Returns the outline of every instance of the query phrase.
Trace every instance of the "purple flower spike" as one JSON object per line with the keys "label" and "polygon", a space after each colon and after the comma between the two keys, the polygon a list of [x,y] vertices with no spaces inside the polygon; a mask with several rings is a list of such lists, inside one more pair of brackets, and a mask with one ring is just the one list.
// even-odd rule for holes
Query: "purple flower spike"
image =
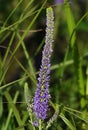
{"label": "purple flower spike", "polygon": [[51,7],[47,8],[47,18],[46,23],[47,25],[46,30],[46,34],[45,45],[43,49],[42,56],[42,62],[39,75],[37,88],[35,92],[34,102],[33,109],[35,114],[37,118],[37,119],[41,119],[43,120],[47,118],[47,112],[49,105],[49,97],[50,99],[49,89],[50,73],[50,68],[51,64],[50,63],[50,59],[52,51],[53,36],[54,32],[54,18],[53,11]]}

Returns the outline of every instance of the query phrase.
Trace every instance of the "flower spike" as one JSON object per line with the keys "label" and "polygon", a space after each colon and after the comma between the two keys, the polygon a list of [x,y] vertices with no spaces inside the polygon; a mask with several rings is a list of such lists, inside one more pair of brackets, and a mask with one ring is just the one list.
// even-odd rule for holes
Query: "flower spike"
{"label": "flower spike", "polygon": [[39,119],[43,120],[47,118],[47,112],[49,105],[50,94],[49,93],[49,89],[50,73],[50,65],[51,67],[50,60],[52,51],[52,47],[54,32],[54,16],[53,11],[51,7],[47,8],[47,10],[46,17],[47,15],[46,23],[47,27],[46,28],[46,32],[45,45],[42,52],[42,61],[39,75],[37,88],[35,92],[34,101],[33,109],[35,114],[37,118],[38,119]]}

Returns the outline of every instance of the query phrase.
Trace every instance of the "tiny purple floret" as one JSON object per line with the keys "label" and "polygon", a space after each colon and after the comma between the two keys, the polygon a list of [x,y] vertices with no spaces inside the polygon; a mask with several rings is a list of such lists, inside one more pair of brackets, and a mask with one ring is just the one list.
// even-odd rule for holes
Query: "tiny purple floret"
{"label": "tiny purple floret", "polygon": [[33,124],[34,126],[38,127],[38,125],[39,125],[37,121],[34,121]]}

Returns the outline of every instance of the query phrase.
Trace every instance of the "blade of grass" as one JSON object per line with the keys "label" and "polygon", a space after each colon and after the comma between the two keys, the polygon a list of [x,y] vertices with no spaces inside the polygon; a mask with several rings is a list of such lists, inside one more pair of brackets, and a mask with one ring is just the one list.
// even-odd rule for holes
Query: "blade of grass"
{"label": "blade of grass", "polygon": [[8,38],[11,33],[12,32],[7,32],[4,36],[4,33],[0,39],[0,44],[4,42],[6,38]]}
{"label": "blade of grass", "polygon": [[88,12],[86,12],[80,19],[77,23],[76,25],[75,23],[75,28],[74,28],[69,41],[71,41],[73,34],[74,36],[75,31],[80,24],[83,20],[85,18],[88,16]]}
{"label": "blade of grass", "polygon": [[11,38],[7,49],[4,57],[2,67],[4,67],[6,60],[11,48],[11,46],[15,37],[15,32],[13,33]]}
{"label": "blade of grass", "polygon": [[[18,21],[14,22],[14,23],[6,27],[1,28],[1,30],[0,30],[0,36],[2,33],[8,30],[8,31],[14,31],[15,30],[15,26],[17,26],[18,24],[20,24],[25,21],[24,20],[26,20],[29,17],[36,14],[39,11],[39,9],[35,11],[34,11],[36,9],[37,6],[32,9],[31,11],[24,15],[24,17],[21,19],[18,20]],[[34,12],[33,11],[34,11]],[[33,12],[33,13],[32,12]]]}
{"label": "blade of grass", "polygon": [[63,65],[60,72],[60,77],[63,77],[65,68],[65,63],[67,60],[70,49],[71,49],[70,46],[73,47],[75,42],[76,37],[76,33],[75,32],[73,33],[74,28],[75,30],[75,21],[71,10],[70,7],[69,3],[65,0],[65,5],[64,3],[65,9],[65,13],[67,14],[66,17],[67,24],[69,33],[70,35],[70,39],[69,37],[70,41],[69,39],[69,44],[68,44],[64,58]]}
{"label": "blade of grass", "polygon": [[[21,44],[23,48],[24,53],[28,63],[30,72],[34,79],[35,81],[36,79],[34,68],[33,66],[30,58],[25,45],[23,41],[22,40],[22,44]],[[17,35],[20,41],[21,37],[19,33],[18,32]]]}
{"label": "blade of grass", "polygon": [[[4,66],[7,56],[10,50],[11,45],[15,36],[15,32],[14,32],[11,38],[11,42],[10,40],[9,45],[6,52],[3,62],[3,66]],[[24,10],[20,18],[18,19],[21,19],[24,13],[29,6],[30,5],[32,4],[33,0],[30,2],[29,2],[27,6]],[[23,70],[24,70],[24,66],[23,68],[21,64],[19,64]],[[32,68],[29,70],[34,70]],[[17,25],[16,28],[18,27]],[[17,60],[16,59],[16,61],[17,61]],[[26,72],[27,72],[27,71],[26,70]]]}
{"label": "blade of grass", "polygon": [[73,50],[73,54],[74,64],[75,70],[75,74],[77,77],[78,84],[79,88],[79,92],[82,97],[80,102],[81,104],[82,109],[85,105],[85,101],[83,97],[85,95],[84,86],[84,82],[82,70],[82,66],[79,53],[78,50],[78,48],[76,44],[75,43]]}
{"label": "blade of grass", "polygon": [[[74,117],[79,119],[83,121],[88,124],[88,118],[85,118],[83,116],[83,112],[78,111],[70,108],[64,107],[64,110],[73,115]],[[88,114],[86,112],[86,116],[88,117]]]}
{"label": "blade of grass", "polygon": [[[20,18],[23,18],[23,14],[24,15],[28,12],[26,12],[29,7],[30,5],[31,7],[31,3],[32,4],[34,0],[31,0],[27,5],[23,11],[22,14]],[[33,9],[29,10],[32,12],[31,10]],[[33,8],[34,10],[34,7]],[[30,12],[30,14],[31,14],[31,13]]]}
{"label": "blade of grass", "polygon": [[[24,125],[21,119],[20,114],[18,110],[15,105],[15,104],[10,103],[8,102],[13,102],[12,98],[8,91],[7,90],[4,94],[7,100],[10,107],[11,109],[12,107],[13,112],[19,126]],[[20,129],[23,130],[24,130],[24,128]]]}
{"label": "blade of grass", "polygon": [[[12,44],[13,40],[15,36],[15,32],[14,32],[9,43],[9,45],[7,49],[6,53],[4,57],[3,64],[5,63],[8,53],[10,50],[10,48]],[[23,0],[19,2],[15,8],[14,10],[13,8],[13,10],[6,20],[4,24],[5,24],[12,15],[16,10],[19,6]],[[27,7],[26,6],[20,18],[20,20],[28,7],[32,4],[33,0],[32,0],[28,3]]]}
{"label": "blade of grass", "polygon": [[0,96],[0,120],[3,114],[3,101],[1,93]]}
{"label": "blade of grass", "polygon": [[82,22],[84,18],[88,17],[88,10],[80,19],[77,23],[76,25],[76,29],[78,27],[81,22]]}
{"label": "blade of grass", "polygon": [[23,77],[19,79],[9,83],[4,85],[0,87],[0,91],[1,90],[7,87],[19,82],[27,79],[28,77],[29,76],[24,76],[26,77]]}
{"label": "blade of grass", "polygon": [[[29,1],[29,3],[27,4],[26,8],[22,11],[21,17],[18,19],[19,20],[14,23],[13,24],[6,27],[4,26],[1,27],[0,34],[6,31],[9,30],[9,31],[13,31],[16,30],[14,28],[19,24],[25,21],[24,20],[26,20],[29,17],[38,12],[38,10],[37,11],[34,11],[36,9],[37,5],[32,8],[30,11],[27,12],[27,13],[25,12],[27,10],[28,6],[30,6],[32,4],[33,0],[32,1]],[[25,16],[21,19],[22,16]],[[12,12],[13,12],[13,11]],[[34,12],[33,12],[34,11]],[[26,13],[26,14],[25,13]]]}
{"label": "blade of grass", "polygon": [[5,21],[3,27],[4,27],[10,18],[14,13],[23,1],[24,0],[20,0],[18,3],[9,15]]}
{"label": "blade of grass", "polygon": [[32,82],[36,85],[36,81],[32,74],[23,66],[17,58],[15,58],[15,59],[18,64],[22,69],[25,73],[26,74],[28,75]]}
{"label": "blade of grass", "polygon": [[86,82],[86,95],[88,98],[88,64],[87,66],[86,73],[87,77]]}
{"label": "blade of grass", "polygon": [[36,56],[39,52],[43,45],[45,41],[45,37],[44,37],[38,48],[37,48],[35,53],[34,56]]}
{"label": "blade of grass", "polygon": [[1,84],[7,72],[11,62],[15,54],[22,42],[26,36],[28,32],[38,17],[43,8],[47,1],[48,0],[45,0],[41,7],[35,16],[31,23],[30,23],[25,31],[22,36],[20,40],[21,41],[18,41],[17,45],[14,50],[9,60],[9,62],[5,71],[3,75],[2,74],[1,82]]}
{"label": "blade of grass", "polygon": [[[10,122],[13,111],[11,107],[11,109],[9,111],[5,125],[4,129],[2,130],[7,130]],[[20,92],[16,91],[13,101],[14,105],[15,104],[19,95],[19,93]]]}
{"label": "blade of grass", "polygon": [[56,6],[56,11],[55,9],[56,13],[55,24],[54,37],[55,39],[58,33],[58,30],[60,22],[59,23],[61,15],[57,15],[60,14],[61,14],[62,9],[61,11],[63,4],[60,4]]}
{"label": "blade of grass", "polygon": [[62,67],[60,73],[60,77],[63,77],[64,75],[64,71],[66,66],[65,65],[65,64],[67,61],[68,56],[70,48],[70,45],[68,44],[64,58]]}
{"label": "blade of grass", "polygon": [[[66,2],[65,7],[65,11],[67,24],[69,33],[71,38],[70,40],[71,44],[70,42],[72,48],[74,44],[76,39],[76,33],[74,31],[74,34],[73,31],[75,28],[75,22],[72,12],[70,8],[70,6],[68,2]],[[73,35],[71,34],[73,33]],[[66,1],[67,0],[65,0],[65,1]],[[72,36],[71,37],[71,35],[72,35]]]}
{"label": "blade of grass", "polygon": [[60,116],[60,117],[71,130],[76,130],[76,129],[68,119],[61,113],[59,116]]}

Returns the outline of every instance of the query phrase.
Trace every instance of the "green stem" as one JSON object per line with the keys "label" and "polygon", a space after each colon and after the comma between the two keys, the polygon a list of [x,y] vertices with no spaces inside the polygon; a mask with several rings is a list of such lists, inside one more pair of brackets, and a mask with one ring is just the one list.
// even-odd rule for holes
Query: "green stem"
{"label": "green stem", "polygon": [[39,130],[42,130],[42,122],[43,121],[39,120]]}

